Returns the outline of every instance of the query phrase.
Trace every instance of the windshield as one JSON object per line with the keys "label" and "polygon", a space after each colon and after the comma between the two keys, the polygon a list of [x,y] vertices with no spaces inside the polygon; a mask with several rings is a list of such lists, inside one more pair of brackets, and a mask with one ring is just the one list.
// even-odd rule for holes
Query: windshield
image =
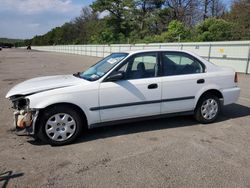
{"label": "windshield", "polygon": [[90,81],[94,81],[99,79],[100,78],[104,75],[116,65],[129,54],[125,53],[112,53],[112,54],[106,57],[94,65],[92,66],[84,72],[80,73],[79,75],[80,77]]}

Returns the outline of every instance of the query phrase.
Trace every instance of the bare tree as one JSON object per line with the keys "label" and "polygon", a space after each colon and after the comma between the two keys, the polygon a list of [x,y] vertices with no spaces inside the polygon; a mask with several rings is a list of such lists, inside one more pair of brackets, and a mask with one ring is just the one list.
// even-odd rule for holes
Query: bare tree
{"label": "bare tree", "polygon": [[194,18],[197,12],[198,2],[198,0],[167,0],[165,4],[170,10],[171,8],[172,18],[183,22],[187,24],[187,25],[195,23],[194,22]]}
{"label": "bare tree", "polygon": [[204,0],[203,5],[204,3],[203,7],[204,5],[203,19],[204,21],[207,17],[208,19],[208,8],[211,1],[212,0]]}
{"label": "bare tree", "polygon": [[225,12],[225,8],[226,10],[224,3],[223,4],[222,0],[199,0],[200,9],[201,11],[203,21],[204,20],[210,17],[217,17],[215,18],[221,17]]}
{"label": "bare tree", "polygon": [[219,17],[223,15],[225,11],[225,6],[221,0],[211,0],[210,11],[211,9],[211,16],[214,17]]}

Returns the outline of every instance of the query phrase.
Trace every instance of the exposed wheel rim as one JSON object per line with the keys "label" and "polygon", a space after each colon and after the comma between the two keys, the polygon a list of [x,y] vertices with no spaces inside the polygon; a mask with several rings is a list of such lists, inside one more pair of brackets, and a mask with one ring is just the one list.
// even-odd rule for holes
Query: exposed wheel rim
{"label": "exposed wheel rim", "polygon": [[55,141],[65,141],[72,137],[76,131],[76,122],[73,117],[68,114],[64,113],[58,113],[60,114],[56,114],[50,117],[46,123],[45,130],[46,133],[49,138]]}
{"label": "exposed wheel rim", "polygon": [[201,114],[204,119],[209,120],[213,119],[217,114],[218,112],[218,104],[216,100],[214,99],[209,99],[205,100],[202,104],[201,109]]}

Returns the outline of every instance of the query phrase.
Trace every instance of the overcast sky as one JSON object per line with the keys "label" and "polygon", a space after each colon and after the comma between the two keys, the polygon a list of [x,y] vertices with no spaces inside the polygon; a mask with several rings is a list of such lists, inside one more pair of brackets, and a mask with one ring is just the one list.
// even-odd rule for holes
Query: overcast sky
{"label": "overcast sky", "polygon": [[[31,38],[36,35],[46,34],[48,31],[57,26],[60,26],[65,23],[80,15],[80,11],[82,7],[90,5],[93,0],[0,0],[0,38],[4,37],[9,38],[15,38],[26,39]],[[223,0],[226,5],[232,0]]]}

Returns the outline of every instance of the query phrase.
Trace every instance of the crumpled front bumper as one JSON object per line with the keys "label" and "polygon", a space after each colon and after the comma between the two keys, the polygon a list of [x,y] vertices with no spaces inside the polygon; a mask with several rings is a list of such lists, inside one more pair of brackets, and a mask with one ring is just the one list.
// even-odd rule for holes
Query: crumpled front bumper
{"label": "crumpled front bumper", "polygon": [[[29,111],[21,110],[15,110],[14,113],[14,125],[13,129],[15,130],[18,135],[34,135],[35,133],[35,127],[39,112],[39,110],[27,110]],[[21,133],[21,134],[18,133],[22,132]]]}

